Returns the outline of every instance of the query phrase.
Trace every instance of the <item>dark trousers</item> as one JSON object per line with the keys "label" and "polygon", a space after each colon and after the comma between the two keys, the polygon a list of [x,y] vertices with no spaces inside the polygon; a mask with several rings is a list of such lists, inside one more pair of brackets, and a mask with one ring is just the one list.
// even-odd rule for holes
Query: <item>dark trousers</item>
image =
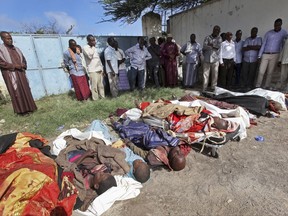
{"label": "dark trousers", "polygon": [[255,81],[257,73],[258,64],[257,60],[256,62],[251,62],[251,63],[243,61],[241,76],[241,86],[244,87],[254,88],[255,86]]}
{"label": "dark trousers", "polygon": [[232,59],[223,59],[224,66],[220,66],[220,67],[218,79],[218,85],[223,88],[230,89],[231,89],[232,81],[234,70],[234,60]]}
{"label": "dark trousers", "polygon": [[132,91],[135,89],[136,81],[137,80],[138,89],[141,90],[143,90],[145,85],[145,70],[140,70],[133,67],[132,66],[130,70],[129,70],[127,75],[128,77],[130,88],[131,92]]}
{"label": "dark trousers", "polygon": [[159,87],[160,86],[159,81],[159,63],[149,63],[147,66],[149,73],[149,75],[153,81],[156,87]]}
{"label": "dark trousers", "polygon": [[240,85],[241,75],[241,73],[242,63],[236,63],[235,66],[235,85]]}

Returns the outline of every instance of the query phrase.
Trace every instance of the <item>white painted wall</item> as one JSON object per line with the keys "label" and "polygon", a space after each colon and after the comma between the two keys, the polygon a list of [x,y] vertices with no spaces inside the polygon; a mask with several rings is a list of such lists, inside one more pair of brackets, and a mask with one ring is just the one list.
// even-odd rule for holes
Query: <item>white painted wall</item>
{"label": "white painted wall", "polygon": [[233,33],[233,38],[238,29],[241,29],[243,33],[242,40],[251,35],[249,34],[252,27],[258,27],[258,36],[264,37],[264,35],[268,30],[273,29],[274,21],[278,18],[282,18],[283,22],[283,28],[287,30],[288,28],[288,19],[287,15],[288,7],[288,0],[215,0],[211,2],[199,7],[174,15],[170,17],[170,29],[176,42],[182,45],[188,41],[191,33],[195,33],[197,38],[195,39],[203,46],[204,37],[212,33],[213,25],[219,25],[221,28],[221,32],[225,32],[229,31]]}
{"label": "white painted wall", "polygon": [[3,95],[3,96],[8,97],[9,94],[5,83],[1,72],[0,73],[0,93],[4,94]]}

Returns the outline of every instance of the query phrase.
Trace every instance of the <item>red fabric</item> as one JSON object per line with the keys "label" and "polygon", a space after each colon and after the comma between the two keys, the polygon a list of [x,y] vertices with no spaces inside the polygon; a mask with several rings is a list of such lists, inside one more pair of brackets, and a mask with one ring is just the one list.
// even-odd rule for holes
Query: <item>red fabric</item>
{"label": "red fabric", "polygon": [[180,116],[173,113],[169,115],[168,120],[168,121],[171,125],[171,129],[176,132],[180,132],[181,130],[181,134],[183,132],[197,132],[202,130],[206,123],[207,122],[201,123],[197,122],[196,120],[197,120],[199,116],[198,114],[191,118],[188,116],[191,120],[195,119],[193,120],[195,121],[191,122],[191,123],[190,127],[183,130],[181,123],[182,122],[184,122],[187,117],[187,116]]}
{"label": "red fabric", "polygon": [[116,115],[119,117],[123,114],[129,110],[125,108],[118,108],[116,111]]}
{"label": "red fabric", "polygon": [[209,115],[213,113],[212,112],[206,109],[204,109],[200,112],[204,113],[209,114]]}
{"label": "red fabric", "polygon": [[68,176],[67,177],[71,183],[72,181],[75,177],[75,174],[72,172],[63,172],[61,176],[61,180],[62,178],[63,180],[64,176]]}
{"label": "red fabric", "polygon": [[194,129],[196,124],[197,124],[198,117],[199,119],[200,114],[192,114],[194,115],[186,116],[185,117],[180,119],[176,124],[171,127],[172,130],[178,133],[182,133],[188,131],[192,128],[194,127]]}
{"label": "red fabric", "polygon": [[[152,103],[145,101],[142,102],[140,102],[138,106],[138,108],[142,110],[143,111]],[[170,100],[160,99],[157,100],[153,103],[157,103],[161,102],[165,104],[170,104],[171,102]]]}
{"label": "red fabric", "polygon": [[177,86],[178,84],[178,72],[176,56],[180,53],[176,44],[172,42],[166,42],[163,47],[162,52],[162,54],[164,58],[164,65],[166,86],[172,86],[170,87]]}
{"label": "red fabric", "polygon": [[86,100],[90,97],[91,93],[90,89],[88,85],[87,79],[85,75],[81,76],[76,76],[71,74],[71,78],[73,83],[73,88],[74,86],[75,93],[77,100],[82,101],[82,100]]}
{"label": "red fabric", "polygon": [[152,103],[149,102],[142,102],[140,103],[138,108],[142,110],[142,111]]}
{"label": "red fabric", "polygon": [[169,127],[172,127],[178,123],[181,119],[186,118],[186,116],[181,116],[174,113],[171,113],[167,118],[167,120],[170,124],[171,126]]}
{"label": "red fabric", "polygon": [[[57,167],[55,161],[44,155],[39,149],[30,147],[23,147],[24,144],[18,149],[12,146],[4,153],[0,155],[0,187],[5,189],[0,195],[0,214],[1,216],[6,209],[11,209],[11,205],[15,206],[15,211],[19,212],[23,215],[35,215],[41,212],[41,215],[50,215],[51,211],[56,208],[59,207],[63,208],[68,215],[72,214],[73,207],[76,201],[77,196],[76,194],[59,201],[58,198],[60,191],[58,186]],[[24,176],[29,176],[37,174],[36,171],[45,175],[39,178],[36,182],[41,180],[37,186],[38,187],[37,191],[31,191],[29,195],[25,195],[25,190],[31,186],[24,184],[28,178]],[[21,203],[26,205],[15,205],[8,197],[12,196],[12,194],[19,198],[17,202]],[[28,141],[21,136],[17,136],[17,139],[15,143],[26,142]],[[30,134],[29,137],[35,137],[39,138],[41,136]],[[21,177],[26,178],[25,181],[21,181]],[[33,177],[31,177],[31,185],[33,185]],[[25,135],[30,133],[21,133]]]}

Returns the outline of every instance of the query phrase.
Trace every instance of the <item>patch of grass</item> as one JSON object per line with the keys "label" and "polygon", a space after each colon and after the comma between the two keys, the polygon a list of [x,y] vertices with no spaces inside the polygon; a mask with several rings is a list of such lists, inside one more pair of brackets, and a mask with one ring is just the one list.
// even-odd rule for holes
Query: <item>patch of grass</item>
{"label": "patch of grass", "polygon": [[71,128],[85,129],[93,120],[98,119],[102,120],[106,118],[117,110],[117,108],[131,108],[135,107],[134,102],[135,100],[144,101],[152,101],[161,98],[168,99],[172,99],[172,95],[178,97],[184,94],[183,90],[179,88],[162,88],[158,89],[152,88],[147,88],[144,92],[140,93],[139,91],[129,92],[122,92],[118,98],[107,98],[96,101],[89,100],[84,102],[77,101],[75,98],[70,95],[66,94],[49,96],[36,101],[36,103],[38,110],[31,114],[24,116],[17,115],[13,111],[12,105],[10,102],[5,104],[0,105],[0,120],[4,119],[5,123],[0,123],[0,135],[16,132],[29,132],[39,134],[48,139],[53,138],[60,134],[62,132]]}

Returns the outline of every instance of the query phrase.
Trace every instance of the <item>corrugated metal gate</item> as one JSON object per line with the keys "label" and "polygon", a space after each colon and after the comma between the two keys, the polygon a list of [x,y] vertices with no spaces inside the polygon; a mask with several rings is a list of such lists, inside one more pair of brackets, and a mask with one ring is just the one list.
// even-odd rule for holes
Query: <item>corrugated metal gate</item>
{"label": "corrugated metal gate", "polygon": [[[26,58],[28,67],[26,73],[34,99],[39,99],[46,96],[60,94],[68,92],[71,88],[68,76],[68,74],[64,72],[61,66],[63,59],[63,53],[68,47],[68,43],[69,39],[74,39],[79,45],[84,46],[86,43],[86,36],[71,36],[49,35],[12,35],[14,43],[14,45],[20,48]],[[124,50],[124,51],[137,43],[137,36],[115,36],[120,48]],[[101,53],[106,46],[106,41],[109,36],[96,36],[98,53]],[[0,82],[0,85],[5,85],[4,82]]]}

